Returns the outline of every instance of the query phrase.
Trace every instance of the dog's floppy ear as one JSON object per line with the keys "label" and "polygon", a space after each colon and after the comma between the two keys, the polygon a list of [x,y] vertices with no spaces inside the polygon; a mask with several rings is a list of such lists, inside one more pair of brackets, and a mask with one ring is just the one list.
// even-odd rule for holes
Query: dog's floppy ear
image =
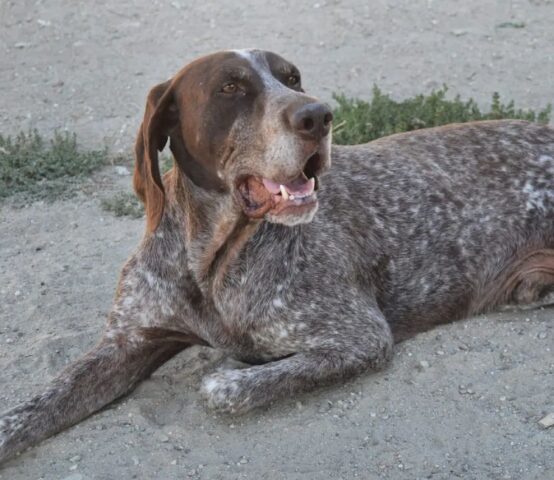
{"label": "dog's floppy ear", "polygon": [[145,205],[147,224],[147,231],[151,232],[156,230],[163,215],[165,200],[165,195],[158,163],[158,152],[165,147],[170,131],[178,122],[178,114],[174,99],[173,89],[171,80],[153,87],[148,94],[143,121],[139,129],[135,145],[135,165],[133,181],[135,191]]}

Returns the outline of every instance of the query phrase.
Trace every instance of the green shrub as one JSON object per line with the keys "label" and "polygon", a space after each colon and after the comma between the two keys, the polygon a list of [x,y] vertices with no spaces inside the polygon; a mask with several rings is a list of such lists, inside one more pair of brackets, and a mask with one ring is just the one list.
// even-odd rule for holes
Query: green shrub
{"label": "green shrub", "polygon": [[400,101],[393,100],[390,96],[383,94],[378,87],[374,86],[372,99],[368,102],[361,100],[348,98],[342,94],[335,94],[334,98],[338,105],[334,110],[333,141],[338,144],[355,144],[364,143],[391,134],[452,123],[476,120],[499,119],[509,118],[514,119],[522,119],[544,123],[549,123],[551,111],[550,105],[538,113],[516,109],[513,101],[503,105],[497,92],[493,96],[489,112],[481,112],[473,98],[463,102],[458,95],[452,100],[446,99],[447,87],[432,92],[428,95],[420,95]]}
{"label": "green shrub", "polygon": [[134,193],[130,193],[120,192],[109,198],[101,200],[101,204],[102,208],[118,217],[123,216],[129,216],[133,218],[141,218],[144,214],[144,208],[142,202],[138,199]]}
{"label": "green shrub", "polygon": [[0,136],[0,200],[11,195],[23,193],[33,199],[55,199],[70,193],[79,180],[89,175],[95,170],[106,163],[107,151],[80,151],[77,146],[76,135],[67,133],[56,133],[51,141],[45,141],[35,130],[28,133],[20,133],[15,138]]}

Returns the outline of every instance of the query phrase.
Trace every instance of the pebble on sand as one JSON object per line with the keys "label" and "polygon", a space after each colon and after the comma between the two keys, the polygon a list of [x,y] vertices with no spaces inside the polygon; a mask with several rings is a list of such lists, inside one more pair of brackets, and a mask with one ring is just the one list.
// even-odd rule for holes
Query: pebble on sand
{"label": "pebble on sand", "polygon": [[554,426],[554,412],[552,412],[547,415],[537,422],[545,429]]}

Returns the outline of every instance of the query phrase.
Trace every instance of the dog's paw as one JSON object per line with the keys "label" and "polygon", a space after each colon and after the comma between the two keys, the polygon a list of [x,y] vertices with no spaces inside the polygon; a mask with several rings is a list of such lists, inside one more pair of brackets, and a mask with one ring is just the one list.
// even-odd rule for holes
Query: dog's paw
{"label": "dog's paw", "polygon": [[20,415],[12,412],[8,412],[4,415],[0,417],[0,464],[5,460],[14,456],[17,451],[13,448],[14,439],[17,440],[17,436],[23,428],[23,417]]}
{"label": "dog's paw", "polygon": [[244,374],[237,370],[229,370],[208,375],[203,378],[201,389],[201,393],[207,401],[209,407],[223,412],[235,414],[239,413],[243,413],[251,409],[250,398],[244,384],[245,382]]}

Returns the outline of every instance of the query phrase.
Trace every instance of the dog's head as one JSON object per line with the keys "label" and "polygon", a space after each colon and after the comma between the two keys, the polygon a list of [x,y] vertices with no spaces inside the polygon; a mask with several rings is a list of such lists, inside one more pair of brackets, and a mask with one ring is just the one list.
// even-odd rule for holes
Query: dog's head
{"label": "dog's head", "polygon": [[186,66],[175,77],[153,88],[149,93],[143,122],[139,131],[136,146],[135,189],[146,205],[148,229],[152,231],[157,227],[164,209],[164,191],[158,165],[158,152],[164,148],[168,139],[178,166],[195,184],[204,189],[231,194],[238,207],[250,218],[264,218],[271,222],[293,225],[311,221],[317,209],[317,176],[330,166],[330,135],[332,116],[329,107],[303,92],[299,70],[294,65],[274,53],[255,50],[219,52],[199,59]]}

